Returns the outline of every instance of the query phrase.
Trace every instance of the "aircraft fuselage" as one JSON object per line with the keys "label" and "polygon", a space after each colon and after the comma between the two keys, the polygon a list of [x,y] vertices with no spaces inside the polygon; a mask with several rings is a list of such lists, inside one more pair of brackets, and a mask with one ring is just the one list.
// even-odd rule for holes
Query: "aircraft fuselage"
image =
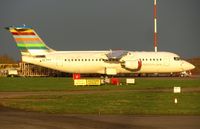
{"label": "aircraft fuselage", "polygon": [[[43,56],[38,57],[28,56],[22,56],[22,60],[25,62],[41,66],[46,67],[57,70],[70,73],[92,73],[107,74],[130,73],[164,73],[181,72],[190,70],[194,68],[195,67],[191,64],[183,60],[181,60],[179,56],[173,53],[167,52],[136,52],[130,51],[119,60],[113,59],[107,59],[106,54],[110,52],[110,51],[60,51],[49,53]],[[140,61],[141,62],[140,67],[138,63],[138,62]],[[126,64],[126,62],[130,63],[126,65],[123,64]],[[135,67],[131,67],[134,66],[135,64]]]}

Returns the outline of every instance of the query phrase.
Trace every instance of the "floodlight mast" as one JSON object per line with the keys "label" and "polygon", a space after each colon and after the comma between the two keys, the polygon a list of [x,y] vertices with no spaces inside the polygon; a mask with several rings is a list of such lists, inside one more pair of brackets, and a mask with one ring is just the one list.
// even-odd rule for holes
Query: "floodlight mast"
{"label": "floodlight mast", "polygon": [[156,53],[157,51],[157,43],[158,39],[157,30],[157,0],[154,0],[154,49]]}

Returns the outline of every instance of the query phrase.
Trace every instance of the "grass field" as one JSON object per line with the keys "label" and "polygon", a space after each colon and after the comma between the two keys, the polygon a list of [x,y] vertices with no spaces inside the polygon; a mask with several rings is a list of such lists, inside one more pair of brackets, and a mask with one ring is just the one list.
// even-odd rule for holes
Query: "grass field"
{"label": "grass field", "polygon": [[[14,108],[26,110],[31,111],[36,111],[52,113],[85,114],[128,114],[156,115],[160,114],[169,115],[200,115],[200,94],[199,90],[195,90],[200,88],[200,78],[191,79],[189,78],[179,79],[181,78],[136,78],[136,85],[131,85],[111,86],[107,85],[99,86],[85,86],[77,87],[73,86],[73,81],[69,78],[0,78],[0,94],[4,92],[15,92],[15,94],[26,93],[26,96],[0,99],[0,104],[4,106]],[[174,86],[180,86],[185,90],[180,94],[175,94],[172,92]],[[41,91],[47,94],[37,94],[39,95],[27,94],[32,92],[36,93]],[[178,104],[174,104],[174,100],[175,96],[178,100]],[[50,93],[57,90],[56,94],[52,94]],[[186,90],[191,89],[193,90]]]}
{"label": "grass field", "polygon": [[[140,78],[136,78],[136,83],[135,85],[131,85],[113,86],[109,85],[96,87],[96,86],[90,86],[83,87],[85,86],[75,87],[73,84],[73,80],[70,78],[0,78],[0,91],[51,91],[76,90],[97,90],[104,89],[102,90],[122,89],[146,89],[171,88],[175,86],[186,87],[200,87],[200,78],[193,79],[187,78]],[[121,78],[122,82],[126,80]]]}

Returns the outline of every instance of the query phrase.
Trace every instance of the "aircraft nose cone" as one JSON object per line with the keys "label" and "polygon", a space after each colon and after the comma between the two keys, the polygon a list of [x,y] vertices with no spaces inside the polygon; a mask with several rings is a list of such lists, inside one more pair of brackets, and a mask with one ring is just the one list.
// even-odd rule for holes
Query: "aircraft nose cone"
{"label": "aircraft nose cone", "polygon": [[186,72],[187,71],[194,69],[196,67],[194,65],[190,63],[185,61],[183,64],[183,68]]}
{"label": "aircraft nose cone", "polygon": [[190,69],[192,69],[190,70],[195,69],[195,66],[192,64],[190,64]]}

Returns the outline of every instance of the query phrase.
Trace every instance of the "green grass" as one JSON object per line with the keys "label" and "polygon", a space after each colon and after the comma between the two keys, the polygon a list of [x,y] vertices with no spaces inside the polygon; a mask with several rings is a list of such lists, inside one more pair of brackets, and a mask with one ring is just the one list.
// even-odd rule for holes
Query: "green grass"
{"label": "green grass", "polygon": [[[200,94],[198,93],[188,93],[177,95],[172,94],[174,93],[149,93],[124,92],[120,93],[114,93],[104,94],[105,93],[92,94],[67,95],[60,96],[56,95],[42,96],[31,96],[24,98],[4,101],[3,104],[4,106],[9,107],[31,111],[35,111],[53,113],[86,114],[124,114],[128,115],[133,114],[152,115],[156,115],[160,114],[165,115],[200,115],[200,100],[199,102]],[[178,103],[174,105],[174,99],[176,96],[178,99]]]}
{"label": "green grass", "polygon": [[[173,79],[174,78],[169,79],[163,78],[158,79],[140,78],[136,78],[136,84],[127,86],[128,85],[116,86],[108,86],[110,85],[95,87],[97,86],[81,86],[75,87],[73,84],[73,80],[70,78],[0,78],[0,91],[51,91],[76,90],[96,90],[103,89],[101,90],[120,89],[145,89],[164,88],[171,88],[175,86],[186,87],[199,87],[200,85],[200,78],[198,79],[181,79],[177,78]],[[121,80],[124,81],[124,79]]]}
{"label": "green grass", "polygon": [[[136,80],[136,84],[128,86],[127,85],[117,86],[111,86],[107,85],[101,86],[79,86],[77,87],[73,86],[73,81],[69,78],[0,78],[0,92],[11,91],[37,92],[40,91],[58,91],[57,95],[30,95],[25,97],[4,99],[0,99],[0,104],[6,107],[21,109],[31,111],[35,111],[52,113],[85,114],[123,114],[127,115],[131,114],[148,115],[155,115],[159,114],[166,115],[200,115],[200,92],[183,92],[179,94],[175,94],[171,92],[158,92],[153,89],[171,89],[175,86],[180,86],[184,88],[200,88],[200,78],[194,79],[185,78],[187,79],[173,78],[158,78],[160,79],[138,78]],[[81,90],[94,91],[94,93],[84,93],[71,94],[67,93],[62,95],[58,93],[64,91],[78,91]],[[174,99],[176,96],[178,99],[178,103],[174,105]],[[141,91],[145,90],[146,92]],[[151,89],[151,91],[147,90]],[[111,92],[104,92],[109,91]]]}
{"label": "green grass", "polygon": [[70,89],[68,88],[72,87],[73,83],[72,79],[68,78],[0,78],[0,91],[44,91],[57,90],[61,90]]}

